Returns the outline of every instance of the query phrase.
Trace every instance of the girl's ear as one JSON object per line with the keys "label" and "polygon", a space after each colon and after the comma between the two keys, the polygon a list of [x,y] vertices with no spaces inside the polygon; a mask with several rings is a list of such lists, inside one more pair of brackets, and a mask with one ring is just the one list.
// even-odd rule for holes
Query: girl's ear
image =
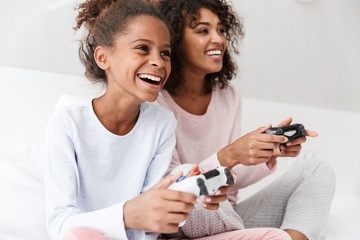
{"label": "girl's ear", "polygon": [[107,58],[107,53],[106,49],[102,46],[98,46],[95,50],[94,53],[94,57],[97,64],[101,69],[105,70],[109,69],[110,65],[110,63]]}

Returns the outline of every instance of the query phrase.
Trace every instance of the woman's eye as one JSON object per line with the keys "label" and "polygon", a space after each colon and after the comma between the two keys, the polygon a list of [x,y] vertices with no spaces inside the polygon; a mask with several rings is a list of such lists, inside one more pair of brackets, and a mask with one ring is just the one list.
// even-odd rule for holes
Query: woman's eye
{"label": "woman's eye", "polygon": [[208,30],[206,29],[202,29],[197,32],[199,33],[208,33]]}
{"label": "woman's eye", "polygon": [[159,54],[162,56],[170,57],[171,56],[171,52],[169,51],[163,51]]}
{"label": "woman's eye", "polygon": [[221,29],[219,29],[218,32],[222,34],[226,33],[225,32],[225,29],[223,28]]}

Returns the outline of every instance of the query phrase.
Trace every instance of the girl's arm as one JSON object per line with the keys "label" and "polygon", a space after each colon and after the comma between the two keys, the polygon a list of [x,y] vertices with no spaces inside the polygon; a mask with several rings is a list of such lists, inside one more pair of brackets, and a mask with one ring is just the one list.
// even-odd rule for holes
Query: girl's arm
{"label": "girl's arm", "polygon": [[175,135],[176,121],[172,113],[168,119],[167,119],[163,129],[161,135],[155,154],[148,168],[142,191],[144,192],[152,187],[156,184],[163,178],[166,173],[167,169],[168,169],[172,158],[172,154],[175,147],[176,140]]}
{"label": "girl's arm", "polygon": [[123,218],[123,207],[125,201],[109,207],[91,212],[83,212],[78,208],[79,194],[79,170],[76,163],[76,155],[73,144],[65,127],[53,116],[49,122],[48,127],[47,145],[48,151],[48,160],[46,165],[45,178],[46,203],[47,217],[47,223],[50,234],[53,238],[57,238],[62,233],[71,228],[81,226],[86,226],[94,228],[105,233],[110,237],[114,239],[127,239]]}

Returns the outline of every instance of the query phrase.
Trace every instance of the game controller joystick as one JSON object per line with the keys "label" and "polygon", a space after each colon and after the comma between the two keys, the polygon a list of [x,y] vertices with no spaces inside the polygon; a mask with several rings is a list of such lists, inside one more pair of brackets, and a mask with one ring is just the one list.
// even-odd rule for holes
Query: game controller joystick
{"label": "game controller joystick", "polygon": [[232,175],[229,169],[225,167],[219,166],[219,167],[204,173],[193,176],[187,177],[187,178],[183,176],[179,178],[177,182],[175,182],[168,187],[168,189],[186,192],[191,193],[197,196],[210,196],[215,194],[215,193],[220,187],[229,185],[230,184],[234,184],[234,180]]}
{"label": "game controller joystick", "polygon": [[282,135],[288,138],[288,141],[291,141],[295,139],[300,137],[307,136],[305,128],[302,124],[293,124],[291,125],[271,128],[263,132],[263,133],[270,134],[278,135]]}

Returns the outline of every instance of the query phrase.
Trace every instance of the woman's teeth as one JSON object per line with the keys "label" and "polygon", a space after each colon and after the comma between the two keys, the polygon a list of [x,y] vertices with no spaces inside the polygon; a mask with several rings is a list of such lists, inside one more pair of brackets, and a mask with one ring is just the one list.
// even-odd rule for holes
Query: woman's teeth
{"label": "woman's teeth", "polygon": [[211,50],[205,53],[208,55],[211,56],[220,56],[221,54],[221,50]]}

